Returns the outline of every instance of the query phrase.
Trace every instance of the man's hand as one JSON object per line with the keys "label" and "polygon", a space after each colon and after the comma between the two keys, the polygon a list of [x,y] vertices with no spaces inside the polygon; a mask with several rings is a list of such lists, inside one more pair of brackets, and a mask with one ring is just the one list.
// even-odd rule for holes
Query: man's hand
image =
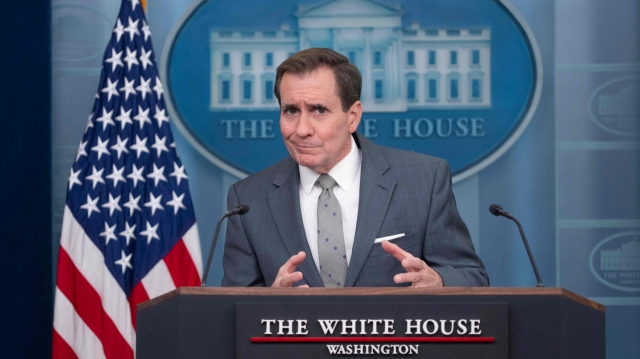
{"label": "man's hand", "polygon": [[[301,264],[306,257],[306,253],[302,251],[297,254],[289,258],[289,260],[279,269],[278,274],[273,282],[272,287],[292,287],[293,283],[297,282],[303,279],[303,274],[300,272],[295,272],[297,266]],[[309,286],[306,284],[298,287],[300,288]]]}
{"label": "man's hand", "polygon": [[411,282],[413,287],[443,287],[443,283],[442,279],[438,273],[427,265],[423,260],[416,258],[396,245],[384,239],[381,244],[383,249],[400,261],[402,265],[408,272],[394,275],[394,283],[402,283]]}

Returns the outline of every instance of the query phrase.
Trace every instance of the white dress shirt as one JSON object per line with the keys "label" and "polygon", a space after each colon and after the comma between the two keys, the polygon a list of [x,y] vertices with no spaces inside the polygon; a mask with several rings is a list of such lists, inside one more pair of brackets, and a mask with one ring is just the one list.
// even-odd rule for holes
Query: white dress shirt
{"label": "white dress shirt", "polygon": [[[332,168],[328,173],[337,183],[333,190],[335,196],[340,204],[342,217],[346,259],[349,264],[353,246],[356,228],[358,213],[361,167],[361,152],[351,136],[351,150],[348,155]],[[299,165],[300,179],[299,195],[301,212],[306,235],[312,256],[317,268],[319,269],[317,222],[317,202],[322,190],[319,186],[315,184],[321,174],[310,169]]]}

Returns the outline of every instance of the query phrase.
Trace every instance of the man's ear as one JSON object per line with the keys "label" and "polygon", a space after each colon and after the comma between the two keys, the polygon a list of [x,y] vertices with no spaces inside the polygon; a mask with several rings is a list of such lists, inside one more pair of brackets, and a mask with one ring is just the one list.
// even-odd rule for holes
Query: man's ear
{"label": "man's ear", "polygon": [[351,107],[348,111],[349,125],[349,129],[350,133],[354,133],[356,131],[361,119],[363,110],[361,101],[357,100]]}

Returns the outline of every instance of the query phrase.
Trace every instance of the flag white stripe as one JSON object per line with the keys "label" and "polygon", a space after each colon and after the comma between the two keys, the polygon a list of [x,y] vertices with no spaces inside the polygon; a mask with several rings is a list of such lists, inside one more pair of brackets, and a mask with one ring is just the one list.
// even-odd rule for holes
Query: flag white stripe
{"label": "flag white stripe", "polygon": [[164,259],[159,261],[141,281],[150,300],[151,299],[176,289],[173,279],[165,262]]}
{"label": "flag white stripe", "polygon": [[202,260],[202,255],[201,251],[199,235],[196,222],[188,231],[187,231],[183,237],[183,240],[187,249],[196,268],[200,278],[202,278],[203,267]]}
{"label": "flag white stripe", "polygon": [[127,343],[135,350],[135,331],[133,327],[129,303],[122,289],[104,264],[104,257],[102,253],[85,233],[82,227],[75,218],[69,208],[65,206],[61,240],[61,246],[68,254],[76,267],[99,295],[105,312],[112,320]]}
{"label": "flag white stripe", "polygon": [[100,340],[91,330],[77,314],[72,304],[64,294],[56,287],[54,317],[54,328],[60,336],[73,350],[79,358],[85,358],[100,359],[105,358],[102,344]]}

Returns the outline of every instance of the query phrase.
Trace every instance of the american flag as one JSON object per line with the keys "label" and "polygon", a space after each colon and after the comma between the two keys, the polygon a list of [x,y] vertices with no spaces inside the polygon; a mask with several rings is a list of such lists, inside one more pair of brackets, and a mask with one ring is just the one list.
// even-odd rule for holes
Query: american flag
{"label": "american flag", "polygon": [[165,107],[163,86],[159,78],[149,29],[139,0],[123,0],[116,24],[105,52],[99,87],[91,115],[70,172],[59,255],[54,315],[53,358],[133,358],[135,354],[136,328],[135,305],[184,285],[199,285],[202,274],[202,260],[196,223],[188,187],[188,177],[177,155]]}

